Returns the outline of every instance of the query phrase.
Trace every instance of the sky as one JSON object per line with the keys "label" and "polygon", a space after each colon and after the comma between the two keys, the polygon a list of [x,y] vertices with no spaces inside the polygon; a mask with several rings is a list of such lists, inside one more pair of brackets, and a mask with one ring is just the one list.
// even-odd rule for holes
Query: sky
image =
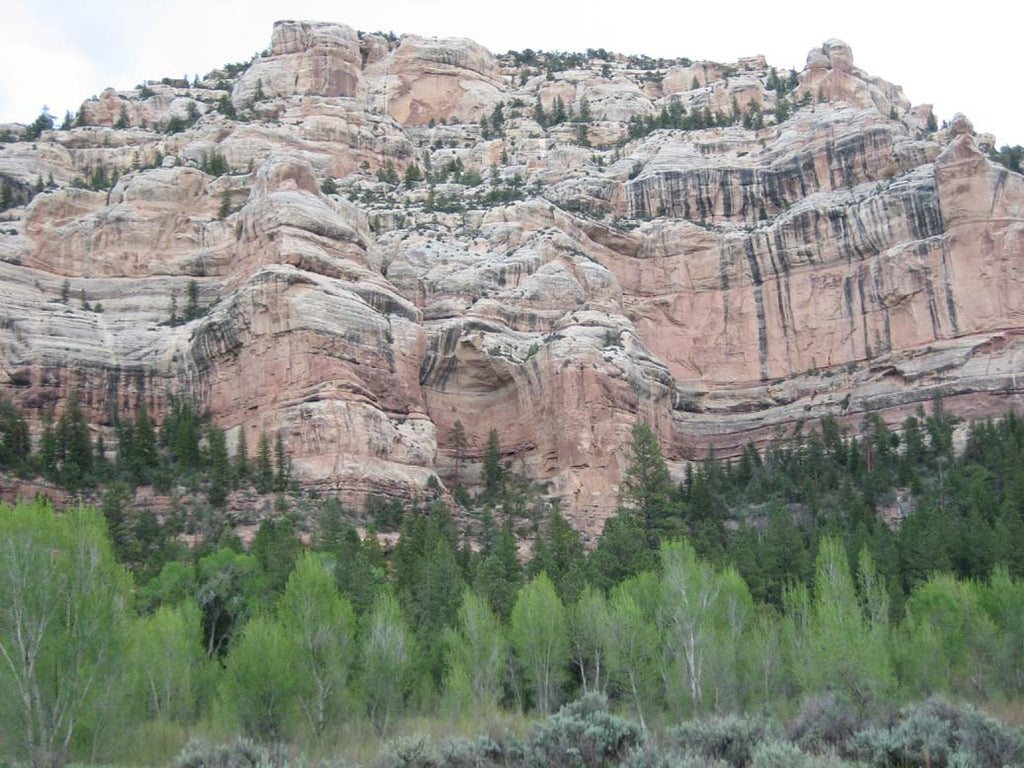
{"label": "sky", "polygon": [[735,0],[722,4],[624,0],[508,0],[503,3],[465,0],[367,0],[359,3],[318,0],[85,0],[0,0],[0,122],[31,122],[45,104],[56,117],[109,86],[124,90],[150,78],[201,74],[229,62],[242,61],[269,46],[272,24],[277,19],[309,19],[344,23],[359,30],[469,37],[495,52],[526,48],[568,51],[601,48],[621,53],[727,61],[762,53],[773,66],[802,69],[808,51],[830,38],[839,38],[851,45],[857,67],[902,86],[912,104],[932,103],[940,121],[962,111],[980,132],[994,133],[999,144],[1024,144],[1024,115],[1019,96],[1022,10],[1016,3],[1000,1],[980,7],[909,4],[898,0],[834,3],[821,0],[778,3]]}

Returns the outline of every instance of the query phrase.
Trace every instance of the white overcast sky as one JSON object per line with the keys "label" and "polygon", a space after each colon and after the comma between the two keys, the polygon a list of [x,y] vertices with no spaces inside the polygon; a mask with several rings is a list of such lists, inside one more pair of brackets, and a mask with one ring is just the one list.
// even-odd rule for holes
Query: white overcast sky
{"label": "white overcast sky", "polygon": [[851,44],[858,67],[901,85],[913,104],[932,103],[940,120],[964,111],[979,131],[995,133],[999,143],[1024,144],[1024,112],[1020,97],[1023,10],[1017,2],[919,4],[894,0],[769,2],[765,0],[694,3],[626,0],[501,0],[364,0],[360,2],[219,0],[0,0],[0,121],[31,122],[45,103],[56,116],[106,87],[127,88],[143,80],[205,72],[227,62],[241,61],[269,45],[272,23],[282,18],[336,21],[360,30],[470,37],[496,53],[512,49],[580,50],[590,47],[655,56],[729,61],[762,52],[774,66],[802,68],[809,49],[834,36]]}

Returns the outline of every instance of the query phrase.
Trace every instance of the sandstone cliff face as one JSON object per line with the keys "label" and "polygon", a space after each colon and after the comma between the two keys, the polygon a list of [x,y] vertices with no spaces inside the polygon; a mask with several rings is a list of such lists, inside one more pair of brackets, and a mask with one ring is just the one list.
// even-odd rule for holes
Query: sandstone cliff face
{"label": "sandstone cliff face", "polygon": [[[965,117],[935,135],[925,131],[929,107],[912,108],[899,88],[856,69],[849,47],[834,39],[813,51],[787,100],[796,107],[778,123],[775,74],[761,56],[726,64],[679,61],[654,68],[620,57],[553,72],[491,53],[466,40],[364,35],[338,24],[278,22],[269,52],[240,72],[216,71],[196,86],[154,85],[147,91],[108,92],[82,105],[83,126],[0,147],[0,180],[27,197],[42,180],[48,189],[0,215],[0,390],[39,418],[46,407],[77,391],[96,429],[106,432],[144,398],[158,418],[170,392],[197,398],[234,440],[244,429],[251,447],[262,430],[282,435],[301,481],[358,504],[371,491],[403,496],[421,492],[432,473],[453,482],[452,425],[460,419],[468,430],[471,464],[494,426],[515,469],[549,485],[579,526],[592,535],[615,506],[632,424],[651,421],[675,470],[714,447],[721,456],[831,413],[856,422],[869,407],[896,421],[940,391],[953,409],[976,417],[1017,404],[1024,355],[1024,179],[987,160]],[[727,114],[736,109],[761,124],[630,133],[629,120],[668,114]],[[194,279],[207,314],[180,327],[162,324]],[[445,177],[400,186],[377,179],[412,167]],[[548,115],[559,105],[591,122],[540,125],[536,104]],[[57,301],[64,281],[104,313]],[[159,132],[173,118],[195,122],[181,133]],[[100,170],[109,182],[86,188]]]}

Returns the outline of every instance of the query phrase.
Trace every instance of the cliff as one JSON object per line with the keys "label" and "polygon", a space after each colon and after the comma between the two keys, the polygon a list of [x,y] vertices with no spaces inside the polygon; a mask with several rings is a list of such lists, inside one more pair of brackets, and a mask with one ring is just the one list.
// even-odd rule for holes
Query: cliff
{"label": "cliff", "polygon": [[[281,434],[301,482],[359,504],[369,491],[404,497],[421,491],[432,474],[453,482],[452,426],[459,419],[467,429],[470,480],[491,427],[498,428],[506,458],[535,481],[547,482],[575,524],[592,534],[615,508],[631,427],[640,418],[655,426],[674,471],[713,448],[721,457],[832,413],[857,424],[868,409],[896,422],[939,391],[960,415],[982,416],[1018,405],[1024,352],[1024,178],[990,162],[966,117],[935,131],[929,106],[912,107],[900,88],[855,68],[849,47],[834,39],[811,51],[803,72],[777,73],[759,56],[728,64],[622,57],[495,56],[469,40],[365,35],[340,24],[277,22],[268,54],[189,83],[169,80],[83,102],[75,127],[0,146],[0,178],[15,205],[0,216],[0,393],[26,408],[37,426],[45,407],[77,391],[95,430],[113,440],[112,424],[145,400],[158,419],[171,392],[195,398],[229,434]],[[183,324],[167,325],[172,296],[182,303],[192,280],[206,314]],[[58,300],[66,280],[72,301]]]}

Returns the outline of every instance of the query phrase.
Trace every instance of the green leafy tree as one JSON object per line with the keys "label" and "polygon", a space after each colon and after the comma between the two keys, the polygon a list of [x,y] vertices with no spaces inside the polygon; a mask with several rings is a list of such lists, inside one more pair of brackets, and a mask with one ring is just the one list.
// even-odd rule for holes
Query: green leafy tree
{"label": "green leafy tree", "polygon": [[125,645],[130,583],[123,570],[116,565],[102,517],[92,509],[70,509],[58,515],[46,504],[0,506],[0,733],[6,735],[0,753],[11,751],[15,757],[40,768],[63,765],[83,719],[105,704],[104,690],[119,676],[118,661]]}
{"label": "green leafy tree", "polygon": [[506,666],[507,644],[503,627],[484,598],[467,589],[464,593],[459,611],[457,628],[447,630],[445,634],[446,658],[445,693],[449,707],[461,713],[490,713],[496,711],[501,697],[503,679]]}
{"label": "green leafy tree", "polygon": [[413,641],[405,622],[398,602],[391,594],[383,593],[378,600],[369,618],[363,642],[363,661],[362,684],[368,715],[376,730],[382,734],[387,731],[393,717],[402,707],[407,679],[414,656]]}
{"label": "green leafy tree", "polygon": [[343,706],[343,697],[356,656],[355,633],[355,616],[350,603],[339,594],[332,574],[321,555],[307,551],[296,563],[277,608],[278,618],[292,645],[292,672],[298,704],[309,729],[318,738],[322,737],[330,724],[338,719]]}
{"label": "green leafy tree", "polygon": [[980,599],[987,615],[998,629],[997,641],[999,645],[993,657],[995,667],[1004,671],[1002,682],[1003,693],[1009,697],[1018,696],[1024,691],[1024,581],[1012,578],[1007,568],[1001,566],[996,568],[989,581],[980,591]]}
{"label": "green leafy tree", "polygon": [[201,614],[194,600],[185,600],[179,604],[161,606],[151,615],[138,618],[131,627],[128,651],[128,670],[133,702],[137,704],[148,718],[166,722],[191,723],[197,712],[198,696],[205,662],[201,639]]}
{"label": "green leafy tree", "polygon": [[689,699],[689,705],[696,710],[702,709],[707,683],[707,658],[718,638],[716,634],[716,622],[720,608],[721,580],[709,565],[699,560],[693,548],[686,541],[666,542],[661,549],[662,568],[663,572],[661,628],[669,656],[679,663],[672,666],[679,668]]}
{"label": "green leafy tree", "polygon": [[247,618],[257,590],[257,562],[254,556],[236,552],[229,548],[223,547],[217,551],[201,557],[198,563],[198,574],[196,595],[202,614],[204,645],[207,658],[214,658],[225,651],[231,640]]}
{"label": "green leafy tree", "polygon": [[898,647],[899,665],[904,684],[912,693],[925,696],[937,691],[960,696],[985,697],[992,695],[998,681],[1007,671],[995,668],[992,662],[997,658],[998,634],[992,619],[984,610],[981,599],[982,593],[975,583],[958,580],[950,574],[936,574],[915,590],[908,599]]}
{"label": "green leafy tree", "polygon": [[808,603],[804,597],[790,598],[786,607],[787,618],[804,616],[793,643],[793,671],[802,689],[810,692],[833,691],[864,712],[885,701],[891,695],[895,681],[887,647],[888,625],[888,597],[883,583],[866,552],[861,563],[862,598],[858,596],[843,546],[836,538],[827,537],[820,543],[815,568],[813,600]]}
{"label": "green leafy tree", "polygon": [[224,670],[219,689],[219,702],[222,709],[249,737],[264,740],[278,740],[284,736],[287,717],[295,702],[297,677],[291,663],[295,657],[293,645],[283,626],[271,617],[257,615],[247,623],[226,657]]}
{"label": "green leafy tree", "polygon": [[635,711],[643,729],[648,729],[644,713],[649,699],[649,693],[655,686],[655,661],[658,655],[659,642],[657,629],[633,595],[637,587],[643,588],[641,580],[634,579],[621,585],[613,592],[609,606],[607,631],[608,635],[608,672],[625,693]]}
{"label": "green leafy tree", "polygon": [[[141,611],[150,612],[162,606],[176,606],[196,597],[196,567],[177,561],[170,561],[164,565],[159,573],[139,588],[137,598],[137,606]],[[202,641],[202,614],[200,614],[199,640]]]}
{"label": "green leafy tree", "polygon": [[537,710],[544,715],[550,712],[558,705],[565,681],[565,669],[570,656],[570,647],[564,606],[559,599],[552,583],[546,574],[542,574],[521,589],[512,612],[510,628],[510,638],[517,660],[530,687]]}
{"label": "green leafy tree", "polygon": [[572,647],[572,660],[578,672],[581,686],[584,693],[593,692],[604,693],[608,683],[608,659],[613,639],[608,605],[603,593],[588,585],[577,600],[568,608],[568,624]]}

